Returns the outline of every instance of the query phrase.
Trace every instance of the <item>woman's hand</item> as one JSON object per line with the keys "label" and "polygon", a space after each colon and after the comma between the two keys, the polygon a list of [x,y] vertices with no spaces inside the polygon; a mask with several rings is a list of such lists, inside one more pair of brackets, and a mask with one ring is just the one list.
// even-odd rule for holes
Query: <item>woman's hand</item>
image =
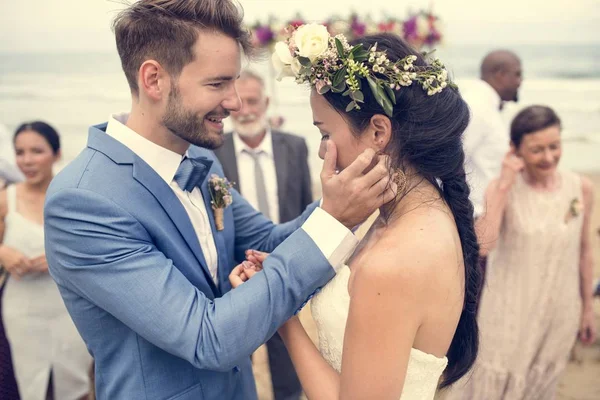
{"label": "woman's hand", "polygon": [[248,280],[255,274],[263,269],[263,263],[270,254],[251,249],[246,251],[246,260],[234,268],[228,277],[233,288],[237,287]]}
{"label": "woman's hand", "polygon": [[259,266],[261,270],[263,268],[263,264],[266,259],[269,255],[269,253],[267,253],[255,250],[249,249],[250,250],[246,250],[246,260],[258,266]]}
{"label": "woman's hand", "polygon": [[33,265],[33,261],[20,252],[9,247],[1,246],[0,249],[0,262],[4,267],[14,278],[19,279],[23,276],[31,272],[32,272]]}
{"label": "woman's hand", "polygon": [[48,267],[47,260],[45,255],[42,255],[29,260],[32,262],[32,267],[30,271],[30,272],[34,272],[43,273],[48,272]]}
{"label": "woman's hand", "polygon": [[514,184],[516,177],[520,171],[524,169],[525,165],[523,160],[519,157],[518,157],[512,148],[505,156],[503,160],[502,165],[499,181],[500,186],[504,188],[510,188]]}
{"label": "woman's hand", "polygon": [[244,261],[233,269],[229,276],[229,280],[231,284],[234,289],[236,288],[249,279],[262,269],[262,267],[256,265],[249,261]]}
{"label": "woman's hand", "polygon": [[593,309],[590,308],[589,310],[584,310],[581,317],[580,327],[579,334],[579,339],[583,344],[588,345],[595,343],[597,333],[596,329],[595,320]]}

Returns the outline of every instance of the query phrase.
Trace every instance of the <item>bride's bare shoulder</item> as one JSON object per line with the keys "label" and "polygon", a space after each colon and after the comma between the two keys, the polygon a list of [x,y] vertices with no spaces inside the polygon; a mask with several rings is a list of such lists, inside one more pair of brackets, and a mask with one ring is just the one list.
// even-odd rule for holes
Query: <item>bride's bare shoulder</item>
{"label": "bride's bare shoulder", "polygon": [[375,279],[392,283],[400,288],[405,287],[410,290],[417,290],[422,292],[428,292],[439,289],[438,285],[445,285],[444,280],[462,276],[456,272],[463,269],[463,260],[459,236],[452,216],[442,209],[429,207],[406,214],[398,223],[391,226],[375,241],[356,263],[356,280],[361,276],[365,279]]}

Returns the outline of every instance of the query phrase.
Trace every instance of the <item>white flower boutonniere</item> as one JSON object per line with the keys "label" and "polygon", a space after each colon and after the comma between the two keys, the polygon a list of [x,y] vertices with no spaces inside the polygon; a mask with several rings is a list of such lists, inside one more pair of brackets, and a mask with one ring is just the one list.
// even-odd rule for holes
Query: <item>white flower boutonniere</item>
{"label": "white flower boutonniere", "polygon": [[209,181],[209,188],[211,199],[211,204],[215,219],[216,228],[220,231],[224,229],[224,209],[232,204],[232,198],[230,190],[234,185],[224,177],[222,178],[215,174],[211,174]]}
{"label": "white flower boutonniere", "polygon": [[583,210],[583,206],[579,198],[574,198],[571,202],[566,216],[565,219],[565,223],[574,218],[575,218],[581,214]]}

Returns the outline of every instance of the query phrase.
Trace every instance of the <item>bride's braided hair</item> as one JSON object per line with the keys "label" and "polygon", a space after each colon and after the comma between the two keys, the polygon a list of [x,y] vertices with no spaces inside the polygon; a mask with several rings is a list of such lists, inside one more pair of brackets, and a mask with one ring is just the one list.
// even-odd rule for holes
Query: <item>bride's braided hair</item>
{"label": "bride's braided hair", "polygon": [[[395,92],[396,100],[391,120],[394,133],[385,152],[390,154],[394,169],[408,164],[421,176],[437,188],[453,214],[460,237],[464,260],[465,280],[464,307],[453,339],[447,355],[449,363],[440,386],[445,387],[453,383],[468,372],[476,358],[478,350],[478,328],[476,318],[477,304],[482,275],[478,263],[478,246],[474,226],[473,207],[469,199],[470,191],[466,181],[462,135],[468,124],[469,118],[469,109],[456,88],[449,87],[434,96],[429,96],[420,88],[414,85]],[[346,113],[347,99],[337,93],[327,92],[323,96],[347,121],[355,133],[365,131],[373,114],[384,112],[369,89],[364,91],[364,104],[359,108]],[[377,34],[355,40],[352,45],[360,43],[367,49],[376,43],[379,50],[385,50],[390,60],[398,60],[410,55],[417,55],[416,66],[426,66],[427,62],[421,55],[394,34]]]}

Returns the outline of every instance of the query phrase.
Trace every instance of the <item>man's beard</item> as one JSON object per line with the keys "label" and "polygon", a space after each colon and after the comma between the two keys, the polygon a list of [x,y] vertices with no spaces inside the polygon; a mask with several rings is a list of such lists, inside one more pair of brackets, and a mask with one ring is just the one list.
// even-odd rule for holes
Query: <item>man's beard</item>
{"label": "man's beard", "polygon": [[200,116],[184,108],[178,88],[175,85],[173,89],[170,93],[165,113],[162,119],[162,124],[174,134],[191,144],[209,149],[215,149],[219,147],[223,144],[223,136],[218,134],[216,135],[211,135],[204,122],[205,117],[215,116],[226,118],[229,114],[226,110],[210,112],[204,116]]}
{"label": "man's beard", "polygon": [[232,122],[235,132],[239,134],[242,137],[248,138],[252,138],[256,137],[260,135],[266,130],[268,126],[268,121],[265,113],[262,116],[258,117],[254,114],[252,114],[246,117],[238,117],[237,120],[232,118]]}

